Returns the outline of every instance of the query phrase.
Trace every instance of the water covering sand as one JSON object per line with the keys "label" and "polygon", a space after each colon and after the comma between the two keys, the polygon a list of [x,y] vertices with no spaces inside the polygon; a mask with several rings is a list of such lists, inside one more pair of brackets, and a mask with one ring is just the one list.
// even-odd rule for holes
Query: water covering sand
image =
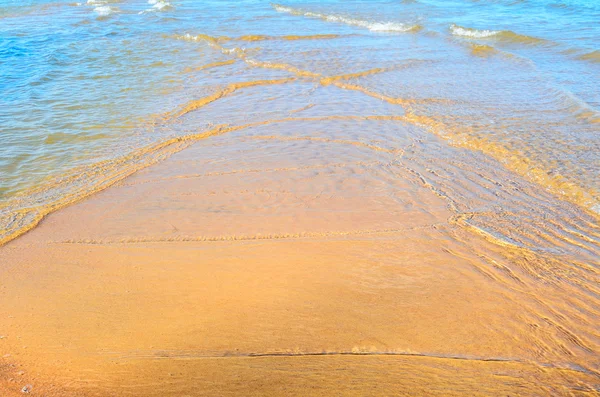
{"label": "water covering sand", "polygon": [[[172,1],[33,2],[1,6],[2,86],[0,165],[0,395],[83,395],[397,395],[399,389],[413,395],[596,395],[600,389],[598,271],[600,260],[598,128],[599,112],[596,7],[587,3],[549,4],[542,2],[407,2],[393,3],[297,2],[282,4],[223,2],[194,4]],[[555,24],[530,23],[532,13]],[[580,30],[574,29],[572,15],[579,15]]]}

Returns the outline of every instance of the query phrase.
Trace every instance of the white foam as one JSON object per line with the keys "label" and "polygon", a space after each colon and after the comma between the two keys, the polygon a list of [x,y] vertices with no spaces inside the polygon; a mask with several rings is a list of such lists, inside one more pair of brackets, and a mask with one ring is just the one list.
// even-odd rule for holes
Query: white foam
{"label": "white foam", "polygon": [[169,1],[165,0],[148,0],[147,3],[151,5],[152,5],[152,7],[141,12],[138,13],[140,14],[144,14],[144,13],[160,11],[167,9],[169,9],[173,7],[171,3]]}
{"label": "white foam", "polygon": [[273,4],[272,6],[276,11],[281,12],[293,13],[294,10],[292,8],[283,6],[277,4]]}
{"label": "white foam", "polygon": [[117,11],[109,6],[103,5],[105,6],[101,6],[94,8],[94,11],[100,16],[107,16]]}
{"label": "white foam", "polygon": [[152,8],[158,10],[163,10],[163,9],[171,7],[171,3],[170,3],[167,1],[159,1],[155,2]]}
{"label": "white foam", "polygon": [[453,35],[460,36],[476,38],[485,38],[494,36],[500,33],[500,31],[488,30],[481,30],[468,28],[464,28],[453,23],[450,27],[450,31]]}
{"label": "white foam", "polygon": [[407,24],[396,22],[374,22],[346,17],[337,15],[330,15],[301,10],[275,4],[272,5],[276,11],[309,17],[320,18],[328,22],[341,23],[368,29],[372,31],[377,31],[381,32],[385,31],[390,32],[407,32],[415,30],[420,27],[417,25]]}

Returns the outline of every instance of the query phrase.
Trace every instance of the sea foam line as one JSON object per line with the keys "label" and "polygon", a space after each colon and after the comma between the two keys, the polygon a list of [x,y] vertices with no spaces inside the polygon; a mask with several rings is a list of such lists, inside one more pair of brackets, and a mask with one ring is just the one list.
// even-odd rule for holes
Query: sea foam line
{"label": "sea foam line", "polygon": [[501,31],[490,30],[484,29],[486,30],[481,30],[470,28],[465,28],[458,25],[452,24],[450,27],[450,32],[454,35],[458,36],[462,36],[476,38],[486,38],[498,35]]}
{"label": "sea foam line", "polygon": [[337,15],[331,15],[307,11],[277,4],[272,4],[274,9],[279,12],[302,16],[322,19],[328,22],[340,23],[365,28],[372,31],[389,32],[406,32],[417,31],[421,29],[421,26],[416,24],[408,24],[396,22],[374,22]]}
{"label": "sea foam line", "polygon": [[541,38],[520,34],[509,30],[499,30],[479,29],[464,27],[455,24],[451,24],[448,29],[453,36],[464,37],[474,39],[493,39],[511,43],[533,45],[556,45],[552,42]]}

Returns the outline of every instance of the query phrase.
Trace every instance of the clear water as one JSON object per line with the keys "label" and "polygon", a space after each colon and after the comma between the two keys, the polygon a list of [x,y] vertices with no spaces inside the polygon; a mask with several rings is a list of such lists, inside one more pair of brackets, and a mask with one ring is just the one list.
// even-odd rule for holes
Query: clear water
{"label": "clear water", "polygon": [[[298,94],[311,96],[313,110],[327,116],[327,102],[344,100],[328,89],[328,76],[391,103],[388,115],[407,117],[416,125],[446,139],[449,146],[464,146],[496,159],[510,171],[550,192],[555,198],[597,213],[600,207],[600,1],[505,0],[293,1],[277,4],[260,1],[116,0],[90,0],[86,2],[0,0],[0,242],[30,227],[50,211],[93,192],[164,156],[154,145],[201,132],[222,124],[239,125],[286,116],[291,98],[275,85],[256,86],[249,103],[226,105],[243,87],[219,94],[227,85],[275,79],[295,79]],[[196,100],[217,95],[218,108],[192,106]],[[349,116],[369,113],[360,104],[349,102],[345,108]],[[339,75],[359,73],[376,68],[375,72],[338,79]],[[378,139],[394,142],[392,135]],[[379,136],[375,122],[372,135]]]}

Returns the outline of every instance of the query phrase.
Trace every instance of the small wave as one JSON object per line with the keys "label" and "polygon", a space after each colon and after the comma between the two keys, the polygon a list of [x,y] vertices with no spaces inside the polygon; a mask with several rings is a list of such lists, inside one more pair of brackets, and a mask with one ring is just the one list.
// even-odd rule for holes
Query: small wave
{"label": "small wave", "polygon": [[168,37],[173,37],[178,40],[191,41],[195,42],[200,41],[206,41],[212,43],[218,43],[230,41],[242,41],[251,42],[275,40],[297,41],[300,40],[316,40],[335,39],[341,37],[341,36],[334,34],[295,35],[276,36],[258,35],[245,35],[237,37],[219,36],[211,36],[204,34],[192,35],[188,33],[184,35],[165,36]]}
{"label": "small wave", "polygon": [[600,63],[600,50],[597,50],[578,56],[577,59],[596,63]]}
{"label": "small wave", "polygon": [[351,18],[345,17],[346,16],[324,14],[306,11],[276,4],[271,4],[276,11],[296,15],[322,19],[328,22],[341,23],[368,29],[375,32],[414,32],[420,30],[422,27],[416,24],[408,24],[396,22],[375,22]]}
{"label": "small wave", "polygon": [[466,37],[476,39],[494,39],[513,43],[534,44],[540,44],[547,43],[547,41],[542,39],[530,36],[518,34],[508,30],[494,30],[469,28],[460,26],[455,24],[450,24],[450,33],[455,36]]}
{"label": "small wave", "polygon": [[256,41],[279,40],[297,41],[298,40],[312,40],[333,39],[341,37],[335,34],[315,34],[313,35],[292,35],[278,36],[256,35],[246,35],[235,38],[234,40],[253,42]]}
{"label": "small wave", "polygon": [[568,9],[572,8],[568,5],[564,3],[551,3],[547,5],[547,7],[559,9]]}
{"label": "small wave", "polygon": [[466,28],[453,24],[450,26],[450,30],[453,35],[477,38],[486,38],[498,35],[502,31],[486,30],[481,30],[469,28]]}
{"label": "small wave", "polygon": [[341,36],[334,34],[316,34],[312,35],[291,35],[281,36],[282,39],[285,40],[293,41],[298,40],[311,40],[332,39],[338,38]]}
{"label": "small wave", "polygon": [[470,46],[472,54],[479,57],[486,57],[497,54],[498,52],[499,51],[495,48],[491,46],[482,44],[471,44]]}
{"label": "small wave", "polygon": [[[117,3],[120,1],[118,0],[87,0],[85,4],[91,6],[105,6],[111,3]],[[82,5],[82,3],[75,3],[75,5]]]}
{"label": "small wave", "polygon": [[192,35],[188,33],[184,35],[179,35],[171,36],[178,40],[188,41],[195,42],[205,42],[212,46],[217,45],[222,42],[230,41],[232,38],[225,36],[212,36],[204,34]]}
{"label": "small wave", "polygon": [[104,5],[102,6],[101,6],[94,8],[94,10],[99,16],[103,17],[108,16],[118,11],[116,9],[109,6]]}
{"label": "small wave", "polygon": [[152,8],[145,11],[160,11],[167,10],[173,8],[172,4],[168,1],[164,0],[148,0],[148,4],[152,5]]}

